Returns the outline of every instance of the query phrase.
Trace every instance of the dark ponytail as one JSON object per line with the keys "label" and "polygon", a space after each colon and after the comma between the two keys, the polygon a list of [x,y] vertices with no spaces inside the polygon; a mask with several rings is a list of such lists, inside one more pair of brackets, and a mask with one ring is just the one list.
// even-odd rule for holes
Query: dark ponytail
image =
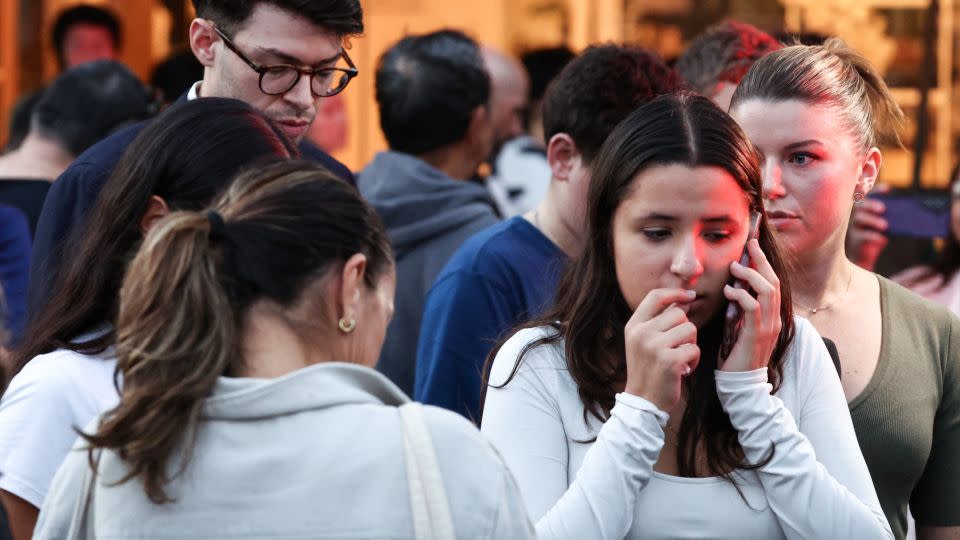
{"label": "dark ponytail", "polygon": [[367,256],[366,284],[372,288],[392,264],[388,241],[378,216],[354,189],[317,164],[289,160],[241,175],[216,205],[206,211],[188,211],[172,213],[150,231],[124,277],[117,328],[118,375],[124,377],[120,405],[108,413],[95,435],[83,435],[93,448],[113,448],[129,465],[129,473],[120,483],[139,476],[150,499],[157,504],[171,501],[164,488],[172,478],[168,471],[175,452],[184,448],[173,475],[181,473],[188,464],[203,405],[220,376],[240,374],[244,361],[241,349],[243,320],[253,303],[264,301],[287,310],[297,305],[306,290],[323,275],[358,252]]}

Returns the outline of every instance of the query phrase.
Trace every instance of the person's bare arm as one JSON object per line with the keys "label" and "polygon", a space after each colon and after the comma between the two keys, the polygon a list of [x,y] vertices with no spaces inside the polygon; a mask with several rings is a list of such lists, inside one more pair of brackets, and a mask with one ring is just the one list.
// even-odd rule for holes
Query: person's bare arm
{"label": "person's bare arm", "polygon": [[14,540],[28,540],[32,537],[34,529],[36,525],[39,513],[39,509],[23,499],[13,494],[0,489],[0,503],[2,503],[7,516],[11,534]]}

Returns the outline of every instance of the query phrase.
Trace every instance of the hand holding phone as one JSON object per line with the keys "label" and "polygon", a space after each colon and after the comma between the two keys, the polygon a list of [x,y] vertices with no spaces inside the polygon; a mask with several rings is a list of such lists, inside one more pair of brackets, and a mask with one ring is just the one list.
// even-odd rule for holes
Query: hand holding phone
{"label": "hand holding phone", "polygon": [[[726,311],[724,328],[720,348],[720,360],[726,359],[730,354],[739,336],[743,322],[743,313],[739,305],[735,302],[729,302]],[[761,213],[753,212],[750,219],[750,226],[748,232],[748,237],[739,260],[740,266],[750,267],[750,258],[747,246],[751,240],[758,238]],[[745,283],[731,275],[728,285],[736,289],[746,289]]]}

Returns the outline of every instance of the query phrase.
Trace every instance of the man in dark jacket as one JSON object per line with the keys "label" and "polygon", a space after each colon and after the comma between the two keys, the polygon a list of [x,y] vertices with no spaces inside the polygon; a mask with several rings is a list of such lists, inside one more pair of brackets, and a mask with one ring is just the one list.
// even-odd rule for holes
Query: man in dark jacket
{"label": "man in dark jacket", "polygon": [[408,394],[413,390],[415,358],[425,295],[436,276],[450,257],[469,236],[498,221],[492,199],[484,186],[470,181],[493,147],[493,131],[489,109],[490,83],[478,45],[460,32],[442,31],[424,35],[404,38],[385,53],[380,62],[376,76],[376,95],[380,111],[381,126],[391,150],[377,154],[358,177],[358,188],[381,215],[391,240],[397,264],[397,287],[394,318],[388,330],[377,368]]}
{"label": "man in dark jacket", "polygon": [[[340,92],[357,72],[343,47],[343,39],[363,32],[362,11],[359,0],[269,0],[246,2],[223,0],[192,0],[198,16],[189,27],[191,49],[204,68],[203,80],[195,84],[181,101],[207,96],[236,98],[249,103],[274,121],[299,147],[303,158],[317,161],[352,184],[355,180],[346,167],[302,138],[315,116],[320,99]],[[40,215],[33,247],[29,293],[29,312],[34,313],[45,301],[62,266],[70,262],[63,259],[69,240],[82,234],[83,224],[99,192],[127,147],[144,125],[139,124],[120,131],[105,139],[77,158],[52,186]]]}

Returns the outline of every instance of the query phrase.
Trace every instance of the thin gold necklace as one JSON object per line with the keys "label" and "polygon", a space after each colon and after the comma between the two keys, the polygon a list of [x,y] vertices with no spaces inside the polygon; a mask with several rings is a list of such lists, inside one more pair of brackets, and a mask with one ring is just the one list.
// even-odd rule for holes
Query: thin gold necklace
{"label": "thin gold necklace", "polygon": [[850,289],[854,272],[851,270],[846,287],[843,293],[836,298],[831,302],[816,308],[811,308],[806,306],[795,300],[793,301],[794,305],[808,312],[812,315],[814,315],[820,311],[823,311],[832,307],[845,298]]}

